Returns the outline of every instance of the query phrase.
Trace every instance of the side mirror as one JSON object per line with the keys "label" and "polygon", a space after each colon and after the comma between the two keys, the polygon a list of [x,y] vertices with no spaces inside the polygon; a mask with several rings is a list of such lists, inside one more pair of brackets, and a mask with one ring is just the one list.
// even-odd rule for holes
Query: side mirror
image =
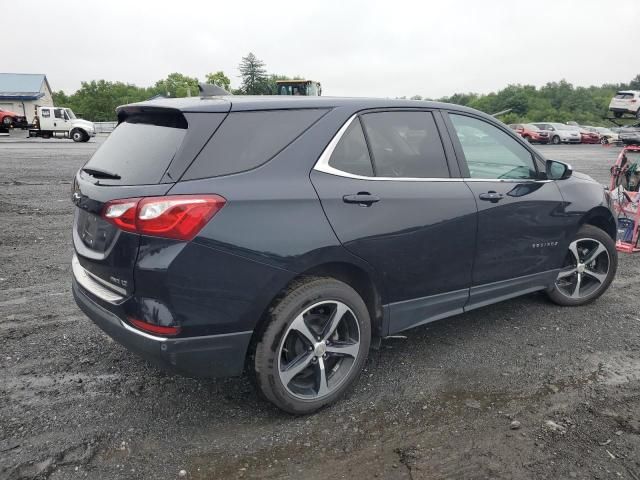
{"label": "side mirror", "polygon": [[552,160],[546,160],[546,175],[548,179],[553,180],[562,180],[571,177],[573,170],[571,166],[563,162]]}

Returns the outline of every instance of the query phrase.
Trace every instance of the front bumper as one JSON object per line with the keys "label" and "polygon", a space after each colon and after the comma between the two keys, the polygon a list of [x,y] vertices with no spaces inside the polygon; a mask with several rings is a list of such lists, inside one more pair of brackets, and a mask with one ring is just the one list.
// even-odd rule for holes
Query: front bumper
{"label": "front bumper", "polygon": [[196,377],[219,377],[236,376],[242,374],[246,354],[253,331],[215,335],[181,338],[168,338],[151,335],[133,328],[116,315],[93,301],[74,278],[72,286],[74,299],[79,307],[95,324],[116,341],[140,356],[160,367],[183,374]]}

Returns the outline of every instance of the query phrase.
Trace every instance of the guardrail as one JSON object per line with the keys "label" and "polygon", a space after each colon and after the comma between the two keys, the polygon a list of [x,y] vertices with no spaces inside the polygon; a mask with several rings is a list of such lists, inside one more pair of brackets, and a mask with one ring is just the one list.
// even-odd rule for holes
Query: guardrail
{"label": "guardrail", "polygon": [[96,133],[110,133],[114,130],[117,125],[117,122],[93,122],[95,127]]}

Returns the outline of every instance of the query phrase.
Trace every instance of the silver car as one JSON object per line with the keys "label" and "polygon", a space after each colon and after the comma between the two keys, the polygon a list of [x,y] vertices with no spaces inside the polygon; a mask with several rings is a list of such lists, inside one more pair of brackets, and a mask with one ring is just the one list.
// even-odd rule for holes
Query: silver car
{"label": "silver car", "polygon": [[581,137],[580,132],[570,125],[566,125],[561,123],[546,122],[544,123],[532,123],[541,130],[549,132],[550,143],[554,144],[567,143],[581,143]]}

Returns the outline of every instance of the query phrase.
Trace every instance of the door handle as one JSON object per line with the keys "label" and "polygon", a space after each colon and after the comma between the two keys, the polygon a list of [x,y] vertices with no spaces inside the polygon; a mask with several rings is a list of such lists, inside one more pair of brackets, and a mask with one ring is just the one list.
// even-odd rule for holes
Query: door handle
{"label": "door handle", "polygon": [[358,204],[362,206],[370,206],[374,203],[380,201],[380,198],[367,192],[360,192],[356,194],[347,195],[343,196],[343,202],[353,204]]}
{"label": "door handle", "polygon": [[493,203],[496,203],[501,200],[504,196],[503,194],[494,191],[490,191],[486,193],[481,193],[479,196],[480,199],[485,201],[489,201]]}

